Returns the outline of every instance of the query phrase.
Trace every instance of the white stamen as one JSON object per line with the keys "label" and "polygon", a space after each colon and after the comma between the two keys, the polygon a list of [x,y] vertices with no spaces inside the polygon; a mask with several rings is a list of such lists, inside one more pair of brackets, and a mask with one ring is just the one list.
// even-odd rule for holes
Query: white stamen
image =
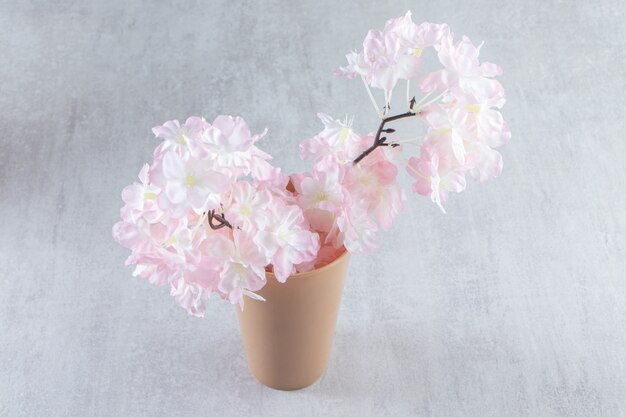
{"label": "white stamen", "polygon": [[414,139],[395,140],[394,139],[393,143],[402,144],[408,144],[416,146],[421,147],[421,143],[420,143],[418,138],[412,138]]}
{"label": "white stamen", "polygon": [[420,111],[424,108],[437,101],[445,95],[448,91],[448,89],[447,89],[443,91],[443,92],[433,99],[428,101],[427,103],[421,105],[416,109],[418,110],[414,110],[416,113]]}
{"label": "white stamen", "polygon": [[365,77],[361,76],[361,78],[374,108],[378,116],[378,117],[382,118],[379,108],[373,95],[365,79]]}
{"label": "white stamen", "polygon": [[244,289],[242,289],[242,294],[247,296],[253,299],[260,301],[266,301],[263,297],[251,291]]}
{"label": "white stamen", "polygon": [[410,106],[410,80],[407,80],[406,83],[406,101],[409,106]]}
{"label": "white stamen", "polygon": [[433,93],[431,92],[430,92],[425,95],[425,96],[421,98],[419,102],[418,102],[414,105],[414,109],[417,109],[421,103],[422,103]]}

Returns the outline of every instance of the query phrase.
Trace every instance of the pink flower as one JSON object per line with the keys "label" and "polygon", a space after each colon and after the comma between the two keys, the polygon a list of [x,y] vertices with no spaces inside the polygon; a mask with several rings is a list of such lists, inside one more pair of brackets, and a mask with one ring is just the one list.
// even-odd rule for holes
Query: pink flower
{"label": "pink flower", "polygon": [[288,176],[282,174],[281,169],[273,166],[269,163],[263,155],[254,155],[251,162],[250,173],[251,177],[259,184],[263,184],[271,188],[284,188],[288,181]]}
{"label": "pink flower", "polygon": [[180,306],[184,308],[191,315],[198,317],[203,317],[206,310],[206,302],[209,297],[211,292],[199,285],[187,282],[182,276],[170,283],[170,294]]}
{"label": "pink flower", "polygon": [[387,159],[384,152],[379,149],[348,170],[343,184],[353,197],[361,202],[369,213],[373,213],[380,225],[385,230],[390,228],[395,218],[402,209],[405,198],[403,190],[396,184],[397,170],[396,165]]}
{"label": "pink flower", "polygon": [[315,259],[319,246],[319,238],[317,234],[310,231],[301,210],[297,206],[287,205],[277,200],[271,205],[272,213],[270,227],[257,233],[254,239],[255,243],[259,246],[270,260],[273,267],[274,274],[279,282],[285,282],[290,275],[295,272],[295,265]]}
{"label": "pink flower", "polygon": [[173,216],[178,217],[184,216],[190,207],[198,214],[208,210],[217,208],[220,200],[219,194],[227,190],[229,181],[225,175],[208,168],[206,162],[193,159],[185,161],[175,152],[168,152],[163,156],[162,175],[165,182],[163,186],[164,192],[159,197],[159,204],[163,210],[170,210]]}
{"label": "pink flower", "polygon": [[337,219],[336,226],[340,232],[335,247],[340,246],[339,242],[344,245],[348,251],[353,252],[373,253],[378,247],[378,228],[376,224],[365,209],[355,204],[344,210],[342,214]]}
{"label": "pink flower", "polygon": [[349,162],[356,158],[360,152],[361,144],[361,137],[355,133],[351,126],[352,121],[341,122],[324,113],[318,113],[317,115],[324,125],[324,130],[314,137],[303,141],[300,145],[300,150],[302,159],[311,160],[317,163],[329,159],[335,163],[344,163]]}
{"label": "pink flower", "polygon": [[[310,231],[300,209],[292,204],[294,198],[286,189],[288,178],[267,162],[271,157],[253,145],[262,135],[252,135],[242,118],[219,115],[211,126],[202,118],[191,117],[182,127],[176,120],[154,128],[154,134],[165,140],[155,150],[153,164],[144,166],[139,175],[140,182],[126,187],[122,194],[125,205],[121,210],[122,221],[113,226],[113,238],[133,251],[125,263],[135,265],[133,275],[142,277],[157,285],[171,284],[171,296],[191,314],[199,316],[204,314],[206,300],[213,293],[243,307],[243,295],[261,299],[253,292],[265,285],[265,270],[272,261],[278,278],[284,280],[294,269],[292,264],[314,260],[318,247],[318,235]],[[207,212],[212,209],[227,218],[230,226],[215,231],[208,225]],[[262,236],[265,247],[254,243]]]}
{"label": "pink flower", "polygon": [[233,187],[231,194],[232,204],[226,210],[226,216],[233,225],[240,226],[244,229],[248,230],[265,228],[269,220],[268,209],[272,196],[268,190],[258,189],[247,182],[238,182]]}
{"label": "pink flower", "polygon": [[467,94],[476,97],[504,96],[503,89],[499,82],[491,78],[501,74],[501,70],[497,65],[490,63],[480,64],[478,57],[480,48],[473,45],[468,37],[464,36],[457,44],[453,44],[452,33],[442,37],[441,43],[438,47],[438,57],[444,68],[429,74],[420,81],[420,88],[425,92],[449,90],[455,97],[462,97]]}
{"label": "pink flower", "polygon": [[[483,105],[467,105],[459,101],[455,101],[443,106],[435,105],[431,106],[424,112],[424,116],[430,125],[429,136],[424,146],[432,151],[435,147],[439,158],[446,155],[447,167],[451,167],[451,171],[457,173],[451,177],[455,179],[464,172],[468,172],[476,180],[481,182],[498,177],[502,170],[502,159],[500,154],[488,145],[500,146],[508,141],[510,137],[510,133],[499,112],[488,107],[490,102],[485,100]],[[455,191],[459,186],[449,186],[448,191]],[[449,157],[450,153],[454,156],[455,162]],[[454,180],[453,184],[460,184]]]}
{"label": "pink flower", "polygon": [[324,232],[329,232],[336,217],[344,205],[345,200],[344,195],[344,190],[339,180],[340,176],[338,170],[332,170],[325,172],[315,170],[308,173],[292,176],[292,180],[297,194],[297,200],[313,230]]}
{"label": "pink flower", "polygon": [[[335,74],[352,78],[357,74],[363,76],[368,84],[373,87],[382,89],[388,91],[392,90],[395,85],[402,75],[412,72],[410,66],[403,59],[399,62],[404,65],[399,66],[397,58],[401,50],[401,46],[399,42],[399,38],[392,33],[385,33],[379,30],[370,30],[367,35],[363,43],[363,51],[360,53],[353,53],[346,55],[349,65],[338,70]],[[413,57],[412,62],[419,71],[419,57]]]}
{"label": "pink flower", "polygon": [[497,109],[503,105],[504,99],[500,97],[491,97],[480,100],[469,97],[466,97],[458,104],[464,106],[468,110],[469,123],[474,126],[475,132],[476,140],[488,146],[496,148],[505,144],[510,140],[511,133],[501,114]]}
{"label": "pink flower", "polygon": [[447,199],[448,192],[460,192],[464,190],[466,186],[466,182],[464,172],[466,168],[458,165],[454,156],[445,153],[445,148],[450,149],[449,145],[442,145],[443,139],[430,137],[425,143],[422,148],[420,158],[412,157],[409,160],[407,166],[407,172],[416,179],[412,187],[415,192],[422,195],[430,196],[432,201],[439,206],[441,210],[445,213],[443,205]]}
{"label": "pink flower", "polygon": [[114,224],[112,231],[112,235],[114,239],[120,244],[125,247],[131,249],[142,246],[147,238],[145,236],[142,232],[137,226],[138,225],[125,221],[121,221]]}
{"label": "pink flower", "polygon": [[351,79],[358,75],[362,76],[370,86],[391,91],[400,79],[409,80],[413,78],[418,74],[421,67],[421,56],[424,48],[437,45],[440,41],[449,31],[447,25],[441,25],[425,22],[420,25],[416,25],[411,18],[410,10],[406,15],[395,19],[389,20],[383,30],[370,30],[363,43],[363,52],[353,52],[347,55],[348,66],[339,68],[335,73]]}
{"label": "pink flower", "polygon": [[154,127],[152,130],[156,137],[164,140],[154,151],[155,158],[160,158],[164,153],[174,150],[186,159],[191,155],[195,157],[206,157],[206,151],[201,141],[201,134],[209,125],[203,118],[197,117],[189,117],[183,126],[176,120],[167,121],[161,126]]}
{"label": "pink flower", "polygon": [[132,264],[136,266],[133,276],[140,276],[154,284],[161,285],[167,283],[170,278],[179,273],[180,258],[164,255],[169,255],[168,249],[163,249],[162,244],[166,240],[170,233],[171,226],[169,227],[161,223],[150,224],[142,218],[133,223],[129,223],[124,221],[116,223],[113,228],[113,236],[116,241],[122,245],[132,250],[131,256],[127,259],[126,265]]}
{"label": "pink flower", "polygon": [[475,180],[481,182],[496,178],[501,174],[503,167],[502,155],[497,151],[481,143],[471,143],[466,146],[467,152],[467,159],[466,163],[470,174]]}
{"label": "pink flower", "polygon": [[144,164],[138,176],[140,183],[134,183],[124,188],[122,192],[122,199],[126,204],[120,211],[122,219],[129,222],[134,222],[141,217],[152,223],[156,222],[165,215],[157,203],[157,198],[160,193],[160,188],[153,185],[149,182],[149,168],[148,164]]}
{"label": "pink flower", "polygon": [[455,106],[452,104],[445,105],[433,104],[421,112],[423,116],[429,125],[429,131],[439,135],[448,135],[450,139],[451,150],[454,156],[460,164],[465,164],[465,143],[468,141],[475,141],[475,127],[470,123],[469,112],[465,106]]}
{"label": "pink flower", "polygon": [[443,37],[449,33],[449,27],[445,24],[436,24],[428,22],[424,22],[417,26],[412,20],[411,13],[409,10],[405,15],[388,21],[384,30],[386,32],[393,32],[398,36],[403,47],[409,48],[408,53],[420,57],[424,48],[438,45]]}
{"label": "pink flower", "polygon": [[[479,62],[479,49],[466,37],[455,43],[447,25],[426,22],[416,26],[409,13],[388,21],[383,30],[370,29],[363,43],[363,51],[347,54],[348,64],[337,72],[349,78],[360,76],[381,120],[379,129],[362,136],[353,130],[351,119],[338,120],[319,112],[324,129],[300,145],[301,158],[312,161],[312,170],[288,177],[270,163],[271,156],[255,146],[267,131],[254,135],[241,117],[219,116],[210,124],[200,117],[189,117],[183,125],[174,119],[152,129],[161,142],[154,151],[154,161],[140,170],[139,180],[122,191],[124,206],[120,211],[121,221],[113,226],[113,238],[132,252],[125,263],[136,267],[132,273],[158,285],[169,285],[171,296],[192,315],[202,316],[212,293],[244,308],[244,295],[262,301],[256,292],[266,284],[266,271],[272,271],[280,283],[293,274],[326,265],[347,251],[372,253],[378,246],[378,228],[389,229],[407,199],[396,178],[401,165],[413,179],[412,190],[428,197],[443,210],[449,193],[464,191],[468,174],[479,182],[497,177],[502,172],[502,156],[494,149],[510,141],[511,133],[499,110],[506,101],[502,85],[492,78],[502,73],[498,65]],[[409,102],[397,112],[390,107],[392,90],[400,80],[406,80],[406,101],[412,96],[410,80],[417,77],[422,65],[423,50],[433,47],[443,68],[420,79],[420,89],[430,94]],[[409,118],[424,121],[428,127],[424,140],[400,139],[394,122]],[[369,86],[385,90],[385,107],[382,115]],[[421,145],[420,153],[407,160],[403,154],[405,145]]]}
{"label": "pink flower", "polygon": [[[315,258],[310,261],[301,263],[296,266],[296,272],[305,272],[310,271],[314,269],[318,269],[332,262],[338,258],[346,252],[345,247],[336,248],[333,244],[323,244],[320,248]],[[319,238],[323,241],[325,239]]]}
{"label": "pink flower", "polygon": [[237,175],[242,174],[247,176],[253,169],[261,176],[268,166],[254,167],[256,163],[262,164],[262,161],[272,158],[253,145],[266,134],[267,130],[257,135],[252,135],[249,128],[244,120],[240,117],[224,116],[218,116],[204,133],[204,140],[217,167],[223,168]]}
{"label": "pink flower", "polygon": [[128,265],[133,264],[136,266],[132,274],[134,276],[138,276],[145,279],[152,284],[159,286],[165,285],[171,281],[179,278],[181,273],[180,269],[171,267],[157,256],[150,258],[145,255],[139,259],[133,259],[134,257],[129,258],[126,264]]}
{"label": "pink flower", "polygon": [[439,44],[444,35],[449,33],[448,26],[426,22],[416,25],[412,20],[410,10],[404,16],[394,19],[388,21],[383,32],[388,36],[397,38],[400,48],[395,58],[398,78],[408,80],[414,78],[418,73],[421,68],[421,57],[425,48],[434,46]]}
{"label": "pink flower", "polygon": [[177,264],[182,266],[192,264],[196,264],[200,261],[201,255],[200,251],[195,245],[193,233],[189,226],[186,217],[176,222],[171,224],[168,235],[160,244],[158,248],[161,258],[167,261],[171,264]]}
{"label": "pink flower", "polygon": [[218,288],[232,304],[239,304],[243,310],[243,295],[248,295],[256,298],[260,298],[252,292],[262,288],[266,281],[265,274],[266,258],[254,242],[253,237],[235,228],[232,232],[232,240],[227,238],[220,234],[210,236],[212,254],[217,259],[222,259],[223,267],[220,277]]}

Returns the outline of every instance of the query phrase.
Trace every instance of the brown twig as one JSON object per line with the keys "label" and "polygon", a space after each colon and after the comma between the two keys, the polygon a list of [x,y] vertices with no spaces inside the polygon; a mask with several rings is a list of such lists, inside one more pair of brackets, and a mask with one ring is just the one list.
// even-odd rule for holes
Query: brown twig
{"label": "brown twig", "polygon": [[[233,229],[232,225],[225,219],[224,215],[217,214],[216,215],[215,210],[211,210],[207,212],[208,223],[212,230],[218,230],[224,227],[228,227],[232,229]],[[217,220],[217,223],[213,224],[213,220]]]}
{"label": "brown twig", "polygon": [[414,116],[418,113],[413,112],[413,107],[415,103],[415,97],[410,102],[410,111],[400,114],[388,117],[382,119],[374,140],[373,144],[356,158],[353,162],[355,165],[372,152],[378,147],[383,146],[390,146],[394,147],[399,145],[398,144],[390,143],[386,143],[387,136],[380,137],[382,133],[394,133],[396,129],[385,129],[385,125],[390,122]]}

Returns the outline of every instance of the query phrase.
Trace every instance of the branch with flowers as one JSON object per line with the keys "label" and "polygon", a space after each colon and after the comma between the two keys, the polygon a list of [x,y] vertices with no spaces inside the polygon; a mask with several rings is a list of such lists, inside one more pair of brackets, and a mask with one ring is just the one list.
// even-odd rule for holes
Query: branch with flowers
{"label": "branch with flowers", "polygon": [[[201,117],[190,117],[183,125],[174,119],[152,129],[161,142],[154,151],[154,161],[140,170],[139,180],[122,191],[121,221],[113,227],[114,238],[132,252],[126,263],[136,266],[133,273],[157,285],[168,286],[174,299],[192,315],[203,316],[209,296],[214,294],[244,308],[244,296],[261,299],[255,292],[264,286],[270,270],[281,283],[294,273],[316,269],[334,260],[344,252],[373,252],[378,248],[378,230],[390,228],[407,197],[396,179],[402,168],[413,178],[412,191],[430,198],[442,211],[450,194],[465,190],[468,176],[480,182],[498,177],[502,170],[502,158],[496,149],[510,140],[510,132],[499,110],[505,102],[503,86],[493,78],[502,72],[496,64],[478,61],[481,46],[474,46],[466,36],[456,42],[446,24],[413,23],[410,14],[388,21],[382,30],[369,30],[361,51],[347,54],[348,64],[335,72],[341,77],[360,78],[380,120],[377,130],[364,136],[353,130],[353,118],[338,120],[319,112],[324,130],[299,145],[301,158],[312,162],[312,169],[287,176],[270,164],[271,157],[256,146],[266,132],[253,135],[243,118],[219,115],[211,124]],[[417,120],[426,127],[423,139],[393,140],[396,129],[389,125],[401,119]],[[406,83],[406,108],[394,115],[390,115],[393,92],[400,82]],[[442,68],[422,75],[422,64],[432,51]],[[405,157],[403,148],[409,144],[419,147],[419,152]],[[411,93],[412,81],[423,95],[419,102]],[[373,90],[382,90],[384,105],[378,106]]]}

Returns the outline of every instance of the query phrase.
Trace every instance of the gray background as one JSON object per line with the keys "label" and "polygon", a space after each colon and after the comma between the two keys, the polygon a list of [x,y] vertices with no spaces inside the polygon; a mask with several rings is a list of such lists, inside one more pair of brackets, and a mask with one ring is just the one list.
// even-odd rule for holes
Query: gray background
{"label": "gray background", "polygon": [[[331,2],[180,2],[158,6],[139,1],[3,1],[0,6],[0,217],[2,224],[0,251],[0,416],[315,416],[626,416],[626,262],[625,97],[625,2],[547,2],[539,0],[513,4],[482,0],[470,2],[437,1]],[[297,154],[299,141],[321,130],[315,112],[356,115],[356,129],[367,132],[377,124],[362,86],[330,75],[351,48],[359,48],[365,32],[412,8],[415,21],[447,21],[455,33],[486,41],[481,57],[502,64],[509,101],[503,111],[513,131],[512,143],[501,149],[506,163],[502,178],[487,184],[471,184],[466,192],[452,197],[445,216],[425,198],[411,194],[407,207],[374,256],[353,256],[328,371],[317,384],[297,393],[276,392],[261,385],[248,373],[233,307],[215,300],[204,319],[189,318],[163,290],[131,277],[123,262],[128,252],[113,242],[110,228],[118,218],[121,188],[132,181],[156,144],[149,129],[165,120],[193,115],[242,114],[256,132],[268,126],[270,133],[262,145],[287,172],[305,169]]]}

